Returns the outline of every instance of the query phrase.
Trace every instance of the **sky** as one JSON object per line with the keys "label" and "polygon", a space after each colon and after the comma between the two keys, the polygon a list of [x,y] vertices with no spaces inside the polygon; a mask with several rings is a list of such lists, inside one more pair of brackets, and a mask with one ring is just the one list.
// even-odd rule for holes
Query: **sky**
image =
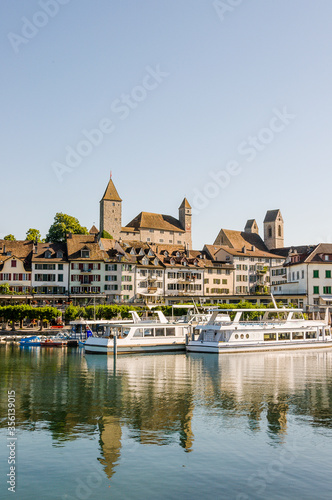
{"label": "sky", "polygon": [[2,79],[0,148],[2,172],[0,239],[9,233],[22,240],[29,228],[38,228],[44,237],[58,211],[77,217],[83,226],[99,225],[99,203],[112,171],[112,178],[122,199],[122,224],[126,224],[142,211],[178,215],[178,208],[185,195],[193,208],[193,248],[200,249],[206,243],[212,244],[221,228],[243,230],[247,219],[256,218],[262,236],[266,210],[280,208],[285,224],[285,246],[332,241],[332,230],[329,218],[331,207],[331,166],[332,2],[324,0],[122,0],[3,0],[0,4]]}

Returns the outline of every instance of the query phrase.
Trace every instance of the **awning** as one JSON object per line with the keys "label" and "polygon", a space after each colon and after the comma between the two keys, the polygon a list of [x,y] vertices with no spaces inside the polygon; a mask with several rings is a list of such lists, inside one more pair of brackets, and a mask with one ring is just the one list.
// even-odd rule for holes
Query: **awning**
{"label": "awning", "polygon": [[326,302],[332,302],[332,295],[321,295],[320,298]]}

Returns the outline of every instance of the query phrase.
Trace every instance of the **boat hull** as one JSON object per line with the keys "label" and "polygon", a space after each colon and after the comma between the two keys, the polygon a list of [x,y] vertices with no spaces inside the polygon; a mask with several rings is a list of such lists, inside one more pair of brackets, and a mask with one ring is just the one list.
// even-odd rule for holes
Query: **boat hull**
{"label": "boat hull", "polygon": [[237,353],[245,353],[259,351],[295,350],[304,349],[312,349],[332,347],[332,340],[320,341],[298,341],[280,342],[282,341],[274,342],[272,341],[267,344],[267,342],[255,343],[248,344],[240,343],[235,345],[230,343],[228,344],[224,343],[210,342],[190,341],[186,347],[187,352],[203,352],[220,354]]}
{"label": "boat hull", "polygon": [[[117,343],[117,354],[142,353],[160,352],[179,351],[185,351],[185,341],[173,341],[172,343],[148,344],[132,344],[134,343],[123,344]],[[98,342],[88,343],[86,342],[84,346],[85,353],[96,354],[114,354],[114,346],[113,342],[109,343]]]}

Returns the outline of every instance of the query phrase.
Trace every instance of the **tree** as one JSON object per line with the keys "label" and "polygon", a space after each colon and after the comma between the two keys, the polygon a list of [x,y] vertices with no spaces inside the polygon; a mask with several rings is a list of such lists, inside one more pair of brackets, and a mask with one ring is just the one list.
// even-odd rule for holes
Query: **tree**
{"label": "tree", "polygon": [[9,234],[5,236],[4,239],[4,240],[11,241],[16,241],[16,239],[14,235],[13,234]]}
{"label": "tree", "polygon": [[105,230],[103,230],[101,234],[101,238],[109,239],[113,239],[113,236],[109,235],[111,234],[109,233]]}
{"label": "tree", "polygon": [[54,220],[54,222],[51,226],[46,236],[46,242],[65,242],[67,233],[80,234],[89,234],[87,228],[80,225],[78,219],[72,216],[66,214],[60,213],[56,213]]}
{"label": "tree", "polygon": [[31,241],[43,242],[40,232],[38,229],[30,228],[26,233],[26,240]]}

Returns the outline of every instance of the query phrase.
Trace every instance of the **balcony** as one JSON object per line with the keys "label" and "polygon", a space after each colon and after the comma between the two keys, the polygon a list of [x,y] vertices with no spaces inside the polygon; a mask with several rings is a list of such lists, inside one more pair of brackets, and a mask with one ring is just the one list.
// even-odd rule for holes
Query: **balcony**
{"label": "balcony", "polygon": [[81,269],[80,272],[83,273],[91,273],[92,271],[92,269],[90,268],[86,269]]}

